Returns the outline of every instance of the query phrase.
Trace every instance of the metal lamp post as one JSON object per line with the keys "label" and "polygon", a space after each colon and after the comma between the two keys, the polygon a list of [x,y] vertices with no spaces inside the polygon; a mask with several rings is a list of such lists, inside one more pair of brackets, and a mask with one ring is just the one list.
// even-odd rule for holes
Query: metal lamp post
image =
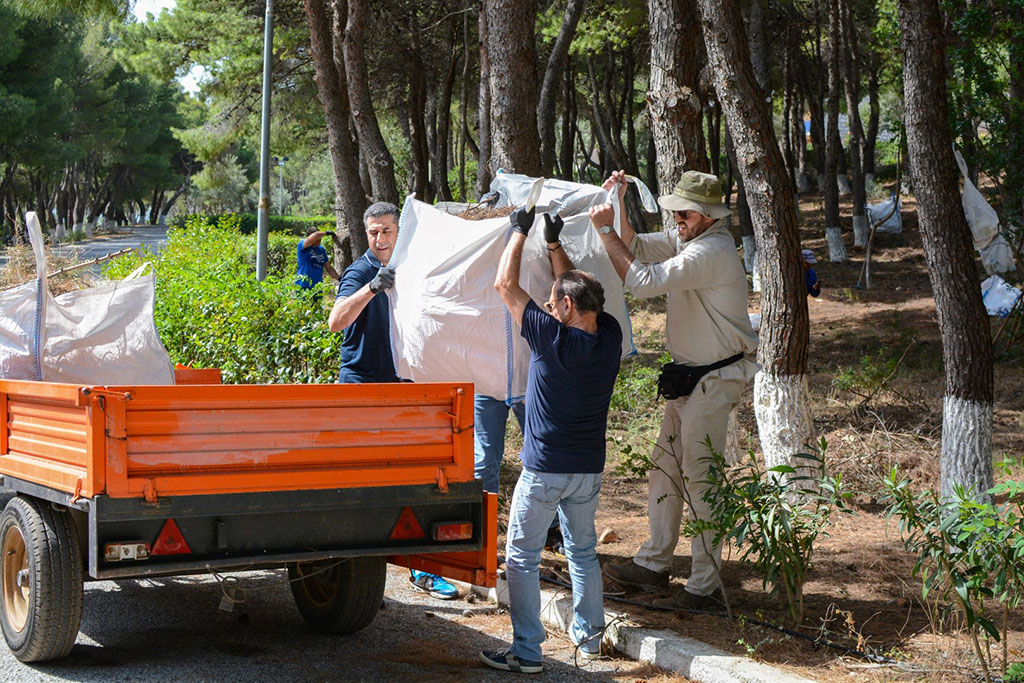
{"label": "metal lamp post", "polygon": [[259,199],[257,209],[257,239],[256,272],[258,281],[263,281],[267,273],[267,262],[269,219],[269,145],[271,74],[273,37],[273,0],[266,0],[262,97]]}

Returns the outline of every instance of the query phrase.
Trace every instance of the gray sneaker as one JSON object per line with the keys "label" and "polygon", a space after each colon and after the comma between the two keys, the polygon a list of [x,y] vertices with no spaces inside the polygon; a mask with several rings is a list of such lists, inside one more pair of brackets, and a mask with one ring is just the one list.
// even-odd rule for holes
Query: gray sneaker
{"label": "gray sneaker", "polygon": [[669,584],[669,572],[658,573],[637,565],[632,559],[606,563],[603,568],[603,573],[613,580],[621,584],[639,587],[646,590],[659,591],[667,589]]}

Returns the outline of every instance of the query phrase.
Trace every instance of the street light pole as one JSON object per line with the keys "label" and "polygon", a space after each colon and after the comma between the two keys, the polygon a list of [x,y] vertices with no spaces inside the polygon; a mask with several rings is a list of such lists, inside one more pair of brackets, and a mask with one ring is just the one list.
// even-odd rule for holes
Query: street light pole
{"label": "street light pole", "polygon": [[269,151],[271,79],[273,36],[273,12],[274,0],[266,0],[262,96],[259,202],[258,206],[256,270],[257,280],[262,281],[266,279],[269,223]]}

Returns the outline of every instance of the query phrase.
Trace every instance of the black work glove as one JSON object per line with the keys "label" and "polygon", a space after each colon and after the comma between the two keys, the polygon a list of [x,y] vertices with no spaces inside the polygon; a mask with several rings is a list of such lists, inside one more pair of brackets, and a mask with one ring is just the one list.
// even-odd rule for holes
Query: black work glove
{"label": "black work glove", "polygon": [[335,232],[331,231],[325,231],[325,235],[330,236],[332,239],[337,240],[337,236]]}
{"label": "black work glove", "polygon": [[524,206],[514,211],[510,216],[510,222],[514,230],[527,237],[533,225],[534,219],[534,209],[527,211]]}
{"label": "black work glove", "polygon": [[548,213],[544,213],[543,216],[545,222],[544,233],[544,238],[546,243],[554,243],[559,241],[559,237],[564,225],[563,219],[557,214],[552,218]]}
{"label": "black work glove", "polygon": [[389,266],[384,266],[379,269],[376,275],[369,284],[370,291],[375,294],[381,291],[389,289],[394,286],[395,280],[395,272],[393,268]]}

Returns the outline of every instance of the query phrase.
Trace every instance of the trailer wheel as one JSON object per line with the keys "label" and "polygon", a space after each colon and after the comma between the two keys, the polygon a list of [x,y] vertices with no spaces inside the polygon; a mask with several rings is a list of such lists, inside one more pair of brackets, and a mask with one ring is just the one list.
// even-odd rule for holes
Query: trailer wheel
{"label": "trailer wheel", "polygon": [[331,560],[289,564],[288,573],[292,593],[299,611],[313,630],[322,633],[341,635],[353,633],[369,625],[374,618],[382,602],[386,577],[386,563],[384,557],[359,557],[340,560]]}
{"label": "trailer wheel", "polygon": [[0,613],[0,621],[5,639],[14,655],[22,662],[35,662],[62,658],[69,654],[77,637],[82,612],[83,590],[83,571],[79,549],[79,541],[69,512],[54,509],[46,502],[16,497],[9,501],[0,518],[0,536],[2,599]]}

